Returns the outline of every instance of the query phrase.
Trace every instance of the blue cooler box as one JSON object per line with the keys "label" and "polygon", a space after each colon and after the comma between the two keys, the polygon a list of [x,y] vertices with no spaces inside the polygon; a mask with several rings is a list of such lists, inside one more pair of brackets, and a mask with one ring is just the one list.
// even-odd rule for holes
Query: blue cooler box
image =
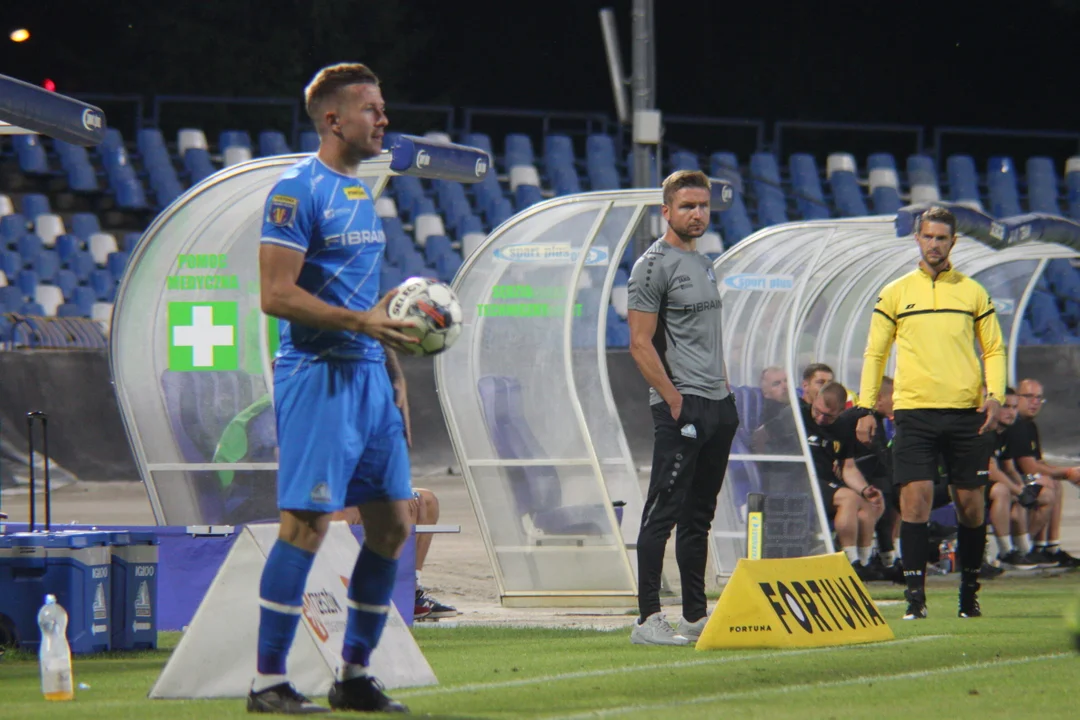
{"label": "blue cooler box", "polygon": [[146,531],[115,531],[107,533],[110,537],[112,564],[111,580],[112,588],[112,621],[111,646],[113,650],[152,649],[157,648],[157,611],[158,539],[154,533]]}
{"label": "blue cooler box", "polygon": [[40,642],[40,630],[37,625],[37,615],[47,594],[53,594],[68,613],[67,637],[73,653],[90,653],[109,650],[111,638],[110,614],[111,602],[111,557],[108,532],[34,532],[0,536],[0,621],[6,620],[14,629],[20,649],[37,652]]}

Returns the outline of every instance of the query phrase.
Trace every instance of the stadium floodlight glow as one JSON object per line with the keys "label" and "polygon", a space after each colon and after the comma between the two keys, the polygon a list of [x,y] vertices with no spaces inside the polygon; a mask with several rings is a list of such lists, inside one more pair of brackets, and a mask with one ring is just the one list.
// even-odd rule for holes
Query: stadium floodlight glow
{"label": "stadium floodlight glow", "polygon": [[9,35],[9,39],[13,42],[18,43],[24,42],[30,38],[30,31],[24,28],[14,29]]}

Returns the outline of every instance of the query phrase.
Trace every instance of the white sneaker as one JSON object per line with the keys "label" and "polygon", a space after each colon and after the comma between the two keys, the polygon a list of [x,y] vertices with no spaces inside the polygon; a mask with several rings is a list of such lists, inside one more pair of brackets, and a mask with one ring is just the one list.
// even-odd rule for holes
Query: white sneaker
{"label": "white sneaker", "polygon": [[703,631],[708,620],[708,615],[695,622],[687,622],[682,616],[676,626],[675,632],[687,638],[692,643],[696,643]]}
{"label": "white sneaker", "polygon": [[642,623],[635,623],[630,638],[632,644],[649,645],[690,645],[690,640],[685,636],[677,633],[667,621],[662,613],[657,612],[649,616]]}

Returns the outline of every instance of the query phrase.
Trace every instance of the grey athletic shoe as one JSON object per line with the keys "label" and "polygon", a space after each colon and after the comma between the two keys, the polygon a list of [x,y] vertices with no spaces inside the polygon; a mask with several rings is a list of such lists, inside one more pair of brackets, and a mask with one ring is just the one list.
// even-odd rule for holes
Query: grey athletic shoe
{"label": "grey athletic shoe", "polygon": [[696,643],[703,631],[708,620],[708,615],[695,622],[688,622],[682,616],[676,626],[676,633],[685,637],[689,640],[691,644]]}
{"label": "grey athletic shoe", "polygon": [[635,623],[630,638],[632,644],[649,645],[690,645],[690,640],[683,635],[677,633],[667,621],[662,613],[651,614],[643,623]]}

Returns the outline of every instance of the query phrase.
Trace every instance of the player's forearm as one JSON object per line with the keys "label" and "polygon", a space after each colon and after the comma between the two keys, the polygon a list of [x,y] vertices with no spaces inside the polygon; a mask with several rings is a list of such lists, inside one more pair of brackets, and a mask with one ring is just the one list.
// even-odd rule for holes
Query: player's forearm
{"label": "player's forearm", "polygon": [[651,343],[645,344],[635,344],[631,343],[631,354],[646,382],[658,392],[662,399],[670,405],[679,395],[678,391],[673,384],[664,369],[659,356],[655,348]]}
{"label": "player's forearm", "polygon": [[869,485],[865,478],[853,461],[846,460],[843,465],[841,472],[841,478],[845,485],[861,495]]}
{"label": "player's forearm", "polygon": [[1068,471],[1068,468],[1053,466],[1048,464],[1043,461],[1031,456],[1017,458],[1016,464],[1020,472],[1024,475],[1039,475],[1056,479],[1064,479]]}
{"label": "player's forearm", "polygon": [[995,316],[991,314],[978,322],[976,326],[979,343],[983,350],[984,377],[988,395],[1003,402],[1007,379],[1007,359],[1000,327]]}
{"label": "player's forearm", "polygon": [[876,404],[892,340],[892,333],[895,326],[885,317],[875,313],[871,320],[871,326],[865,351],[860,384],[858,407],[872,410]]}
{"label": "player's forearm", "polygon": [[397,354],[393,349],[384,344],[384,350],[386,357],[386,367],[391,381],[395,383],[400,382],[405,383],[405,376]]}
{"label": "player's forearm", "polygon": [[989,478],[992,483],[1004,483],[1013,495],[1019,495],[1023,488],[1023,484],[1013,480],[1013,478],[996,466],[995,462],[992,460],[988,469],[989,474]]}
{"label": "player's forearm", "polygon": [[263,313],[300,325],[323,330],[356,332],[360,330],[359,313],[348,309],[328,304],[294,284],[273,288],[263,287],[261,299]]}

